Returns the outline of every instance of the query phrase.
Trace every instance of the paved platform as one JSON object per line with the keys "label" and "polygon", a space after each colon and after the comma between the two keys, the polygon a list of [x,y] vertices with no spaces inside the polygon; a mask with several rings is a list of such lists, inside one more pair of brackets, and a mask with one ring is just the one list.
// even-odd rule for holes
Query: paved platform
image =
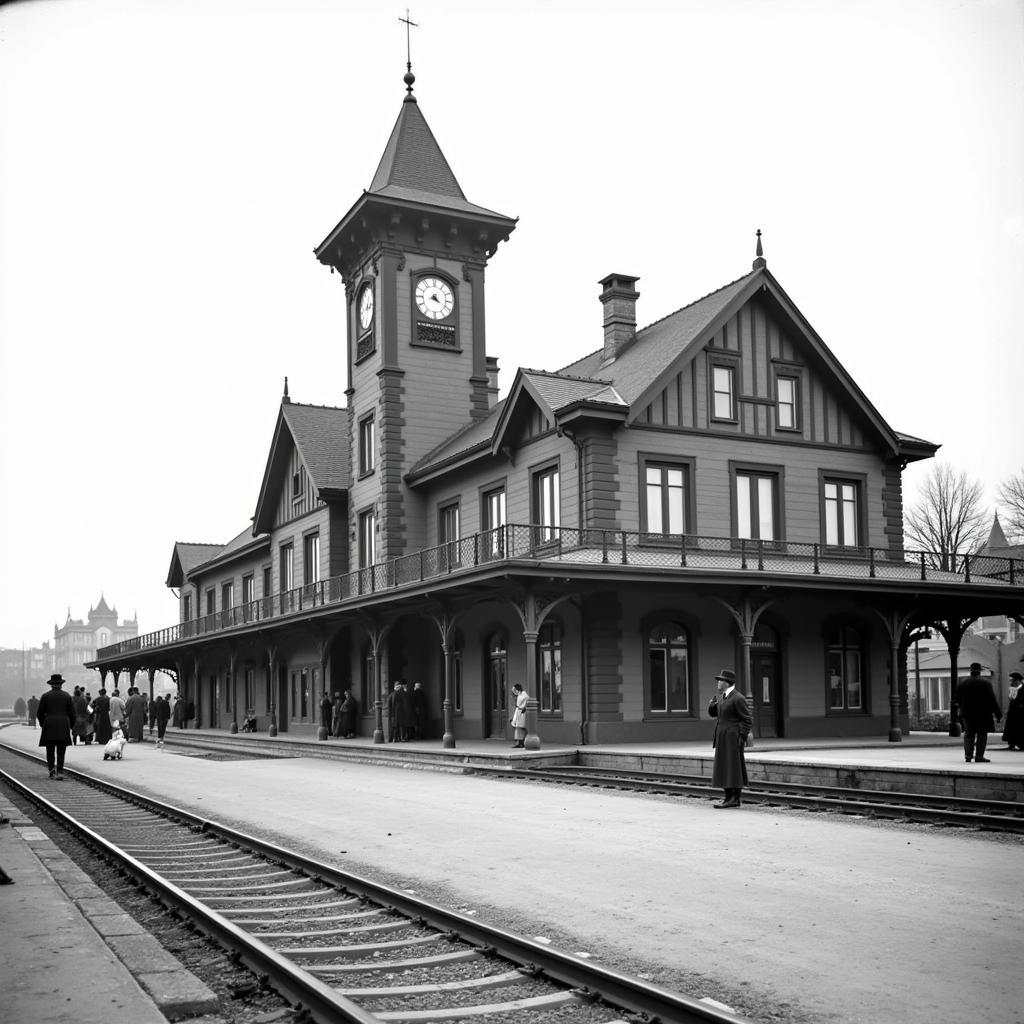
{"label": "paved platform", "polygon": [[[366,740],[318,742],[294,737],[238,737],[244,746],[222,758],[186,744],[209,731],[189,731],[161,752],[151,742],[129,745],[122,762],[104,762],[97,746],[69,748],[67,767],[153,795],[362,875],[401,885],[420,895],[620,969],[650,971],[655,980],[744,1010],[747,995],[789,1008],[778,1018],[796,1022],[978,1024],[978,1007],[999,1024],[1024,1024],[1019,991],[1019,941],[1024,915],[1014,887],[1023,847],[1020,838],[752,806],[721,813],[710,800],[684,800],[601,789],[510,784],[457,771],[460,758],[474,761],[545,756],[484,742],[463,742],[438,765],[415,756],[437,756],[439,743],[376,745]],[[931,734],[889,747],[885,742],[817,741],[814,748],[763,741],[750,759],[780,765],[867,762],[963,776],[968,769],[998,780],[1018,779],[1024,756],[992,743],[992,765],[965,765],[959,740]],[[706,744],[615,745],[618,756],[659,756],[711,758]],[[35,751],[33,729],[0,729],[0,738]],[[557,748],[566,757],[607,748]],[[391,766],[426,770],[384,770],[381,746]]]}
{"label": "paved platform", "polygon": [[10,821],[0,826],[0,864],[15,883],[0,886],[0,1020],[12,1024],[106,1024],[122,1020],[138,1024],[160,1024],[217,1009],[217,997],[104,893],[27,818],[0,793],[0,816]]}
{"label": "paved platform", "polygon": [[[781,782],[1024,802],[1024,751],[1008,750],[996,733],[989,738],[989,764],[965,763],[961,739],[938,733],[911,733],[896,744],[882,738],[759,739],[746,753],[750,778],[765,783]],[[400,743],[374,744],[371,738],[317,740],[314,736],[289,733],[232,734],[228,729],[172,729],[167,732],[168,749],[202,756],[213,749],[225,755],[268,757],[315,757],[406,767],[463,770],[478,765],[573,765],[644,770],[711,777],[714,751],[706,741],[545,746],[535,751],[514,749],[509,742],[497,740],[458,740],[455,748],[444,748],[438,739]],[[0,729],[0,736],[25,738],[28,728]]]}

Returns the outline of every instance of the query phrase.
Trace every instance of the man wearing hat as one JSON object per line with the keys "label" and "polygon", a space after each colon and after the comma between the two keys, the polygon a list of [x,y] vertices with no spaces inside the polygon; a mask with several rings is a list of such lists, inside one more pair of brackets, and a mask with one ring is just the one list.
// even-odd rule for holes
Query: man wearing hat
{"label": "man wearing hat", "polygon": [[1009,674],[1010,688],[1010,700],[1007,711],[1004,731],[1001,737],[1010,749],[1024,750],[1024,684],[1024,675],[1018,671],[1014,671]]}
{"label": "man wearing hat", "polygon": [[71,726],[76,716],[74,704],[71,697],[61,689],[64,681],[60,674],[54,673],[48,681],[50,690],[40,699],[36,717],[41,727],[41,733],[38,746],[46,748],[46,757],[50,778],[62,782],[64,778],[63,772],[66,749],[72,742]]}
{"label": "man wearing hat", "polygon": [[715,751],[712,784],[725,790],[724,801],[714,805],[716,809],[740,807],[741,803],[741,792],[747,781],[744,752],[745,743],[752,727],[752,718],[745,696],[736,689],[734,672],[724,668],[716,677],[718,692],[708,706],[709,715],[717,719],[713,742]]}
{"label": "man wearing hat", "polygon": [[970,664],[970,675],[958,682],[956,697],[959,708],[959,716],[963,726],[964,749],[966,762],[986,763],[990,760],[984,757],[987,744],[988,733],[994,729],[994,720],[1002,720],[1002,712],[990,681],[981,676],[982,667],[980,663],[975,662]]}

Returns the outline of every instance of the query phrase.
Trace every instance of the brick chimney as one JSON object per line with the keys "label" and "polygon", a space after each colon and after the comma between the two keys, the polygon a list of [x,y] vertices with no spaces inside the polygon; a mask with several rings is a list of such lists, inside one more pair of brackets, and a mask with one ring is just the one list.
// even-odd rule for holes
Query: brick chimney
{"label": "brick chimney", "polygon": [[491,356],[486,356],[487,387],[488,401],[488,408],[492,408],[497,404],[499,391],[499,370],[497,357]]}
{"label": "brick chimney", "polygon": [[621,274],[610,274],[599,282],[603,289],[600,298],[603,308],[604,346],[602,363],[606,364],[614,360],[621,348],[636,336],[636,302],[639,296],[634,285],[640,278]]}

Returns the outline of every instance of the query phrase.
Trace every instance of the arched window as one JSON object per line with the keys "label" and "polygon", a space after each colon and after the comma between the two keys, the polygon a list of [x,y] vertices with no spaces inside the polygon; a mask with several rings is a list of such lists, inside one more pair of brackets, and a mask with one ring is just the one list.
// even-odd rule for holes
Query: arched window
{"label": "arched window", "polygon": [[647,709],[654,716],[689,714],[691,709],[690,639],[687,629],[678,622],[669,621],[656,624],[647,635],[648,658]]}
{"label": "arched window", "polygon": [[828,707],[831,712],[864,711],[863,642],[859,631],[848,625],[837,626],[828,636],[827,645]]}
{"label": "arched window", "polygon": [[539,632],[537,651],[538,656],[539,708],[541,713],[562,714],[562,693],[561,660],[562,630],[558,623],[551,622],[544,625]]}

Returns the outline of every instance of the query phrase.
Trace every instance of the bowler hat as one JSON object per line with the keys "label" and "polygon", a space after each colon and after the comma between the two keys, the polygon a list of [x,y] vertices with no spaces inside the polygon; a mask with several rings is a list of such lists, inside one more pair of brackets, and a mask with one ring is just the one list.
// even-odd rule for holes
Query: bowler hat
{"label": "bowler hat", "polygon": [[58,673],[53,673],[47,683],[51,686],[62,686],[65,681],[62,676]]}
{"label": "bowler hat", "polygon": [[1015,671],[1010,673],[1009,677],[1011,680],[1015,680],[1020,681],[1024,680],[1024,676],[1020,671]]}
{"label": "bowler hat", "polygon": [[727,682],[732,685],[735,685],[736,680],[735,673],[731,670],[727,669],[723,669],[719,674],[715,676],[715,680],[722,680]]}
{"label": "bowler hat", "polygon": [[982,668],[981,664],[977,662],[972,662],[969,667],[971,672],[980,672]]}

